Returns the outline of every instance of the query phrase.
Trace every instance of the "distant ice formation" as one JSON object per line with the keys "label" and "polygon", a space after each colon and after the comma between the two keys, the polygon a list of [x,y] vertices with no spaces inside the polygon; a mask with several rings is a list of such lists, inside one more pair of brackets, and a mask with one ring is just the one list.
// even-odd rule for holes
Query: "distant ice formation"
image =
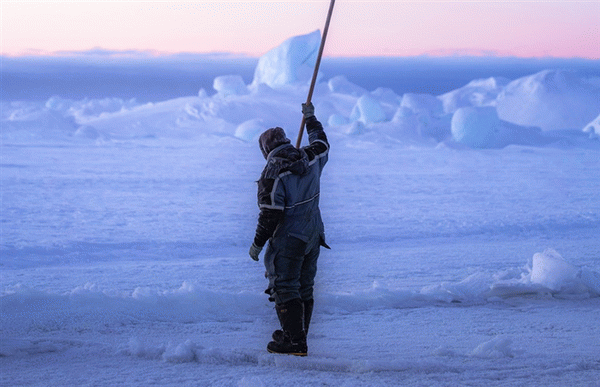
{"label": "distant ice formation", "polygon": [[308,81],[311,77],[316,60],[321,38],[320,31],[317,30],[308,34],[289,38],[280,45],[272,49],[261,57],[255,70],[253,85],[264,83],[272,88],[276,88],[302,81]]}
{"label": "distant ice formation", "polygon": [[248,89],[240,75],[228,75],[226,76],[219,76],[215,78],[213,83],[213,87],[221,96],[225,96],[241,95],[248,94]]}
{"label": "distant ice formation", "polygon": [[540,127],[544,131],[572,129],[581,129],[600,113],[600,88],[596,85],[579,76],[574,72],[563,70],[545,70],[536,74],[510,82],[499,94],[496,103],[499,117],[519,125]]}
{"label": "distant ice formation", "polygon": [[589,134],[590,138],[600,138],[600,115],[597,116],[594,120],[584,127],[583,132]]}
{"label": "distant ice formation", "polygon": [[[343,74],[334,75],[329,79],[318,79],[313,96],[317,116],[331,131],[357,138],[361,136],[422,144],[453,143],[473,148],[501,148],[512,144],[542,146],[554,143],[575,146],[598,146],[600,136],[600,81],[568,70],[546,70],[514,80],[496,77],[474,80],[459,89],[440,95],[406,93],[400,96],[383,86],[371,91],[354,84]],[[266,53],[258,61],[252,83],[246,86],[241,75],[221,75],[214,78],[213,87],[216,93],[210,96],[203,88],[198,95],[139,105],[134,99],[127,101],[116,98],[76,101],[53,97],[44,103],[15,101],[3,102],[2,137],[5,142],[54,141],[175,137],[189,139],[208,134],[226,135],[252,142],[263,129],[281,125],[293,138],[301,120],[300,104],[305,101],[320,41],[319,30],[290,38]]]}

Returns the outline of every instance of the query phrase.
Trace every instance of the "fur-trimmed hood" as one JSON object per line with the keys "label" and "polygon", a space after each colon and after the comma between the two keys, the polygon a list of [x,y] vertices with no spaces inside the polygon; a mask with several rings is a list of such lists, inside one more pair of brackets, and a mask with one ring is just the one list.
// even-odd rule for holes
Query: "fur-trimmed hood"
{"label": "fur-trimmed hood", "polygon": [[305,175],[308,169],[309,161],[305,151],[301,149],[297,149],[290,144],[284,144],[272,150],[267,159],[267,163],[263,172],[263,177],[273,179],[283,172],[287,172],[288,171],[296,175]]}
{"label": "fur-trimmed hood", "polygon": [[269,129],[262,134],[259,139],[259,145],[264,157],[268,160],[263,172],[263,177],[270,179],[274,179],[281,173],[287,171],[297,175],[304,175],[308,169],[309,161],[305,151],[294,147],[286,136],[284,130],[279,127]]}
{"label": "fur-trimmed hood", "polygon": [[259,138],[259,146],[263,155],[266,160],[270,152],[276,148],[284,144],[289,144],[292,142],[287,138],[283,129],[279,127],[274,127],[276,128],[271,128],[262,133]]}

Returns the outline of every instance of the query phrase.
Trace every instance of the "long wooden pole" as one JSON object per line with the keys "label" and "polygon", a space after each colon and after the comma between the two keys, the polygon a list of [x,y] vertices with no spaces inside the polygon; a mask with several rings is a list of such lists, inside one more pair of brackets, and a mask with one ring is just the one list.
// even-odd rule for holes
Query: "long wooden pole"
{"label": "long wooden pole", "polygon": [[[315,66],[311,83],[306,103],[308,105],[311,101],[315,86],[319,68],[321,60],[329,27],[331,18],[333,11],[335,0],[331,0],[325,26],[324,28],[320,46]],[[300,148],[301,143],[305,125],[305,119],[303,116],[302,120],[296,143],[296,148]]]}

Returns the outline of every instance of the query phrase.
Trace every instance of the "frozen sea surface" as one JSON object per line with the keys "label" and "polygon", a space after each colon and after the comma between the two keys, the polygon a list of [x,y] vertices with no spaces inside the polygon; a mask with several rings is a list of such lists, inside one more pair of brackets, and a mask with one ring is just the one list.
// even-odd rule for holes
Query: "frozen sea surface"
{"label": "frozen sea surface", "polygon": [[[145,140],[99,145],[57,145],[5,146],[2,153],[2,336],[0,364],[2,385],[179,385],[254,386],[279,385],[317,386],[330,385],[361,386],[392,385],[597,386],[600,373],[600,298],[588,277],[600,271],[600,203],[598,196],[600,161],[596,150],[516,147],[482,151],[436,147],[415,147],[350,140],[332,134],[331,158],[323,176],[321,205],[331,250],[322,252],[316,286],[317,302],[309,339],[310,355],[307,359],[271,356],[263,349],[277,323],[273,307],[266,299],[262,266],[246,256],[256,222],[255,183],[264,162],[257,147],[230,137],[210,136],[199,142]],[[554,260],[553,248],[564,261]]]}

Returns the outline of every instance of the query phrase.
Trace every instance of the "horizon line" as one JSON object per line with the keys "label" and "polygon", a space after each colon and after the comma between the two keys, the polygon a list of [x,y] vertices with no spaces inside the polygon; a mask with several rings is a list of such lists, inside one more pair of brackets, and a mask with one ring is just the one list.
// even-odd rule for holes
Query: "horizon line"
{"label": "horizon line", "polygon": [[[200,52],[188,51],[172,52],[149,49],[139,49],[116,50],[99,47],[84,50],[60,50],[56,51],[34,50],[28,50],[17,54],[0,52],[0,57],[10,59],[39,59],[43,58],[52,59],[91,59],[100,57],[110,59],[163,59],[176,58],[182,56],[215,57],[237,57],[257,60],[264,55],[239,52],[220,51]],[[600,60],[600,54],[596,57],[570,56],[555,56],[551,55],[537,56],[522,56],[514,54],[480,49],[437,49],[425,51],[419,54],[406,55],[398,54],[363,55],[325,55],[323,57],[339,59],[382,58],[476,58],[503,59],[553,59],[576,60],[586,60],[593,61]]]}

